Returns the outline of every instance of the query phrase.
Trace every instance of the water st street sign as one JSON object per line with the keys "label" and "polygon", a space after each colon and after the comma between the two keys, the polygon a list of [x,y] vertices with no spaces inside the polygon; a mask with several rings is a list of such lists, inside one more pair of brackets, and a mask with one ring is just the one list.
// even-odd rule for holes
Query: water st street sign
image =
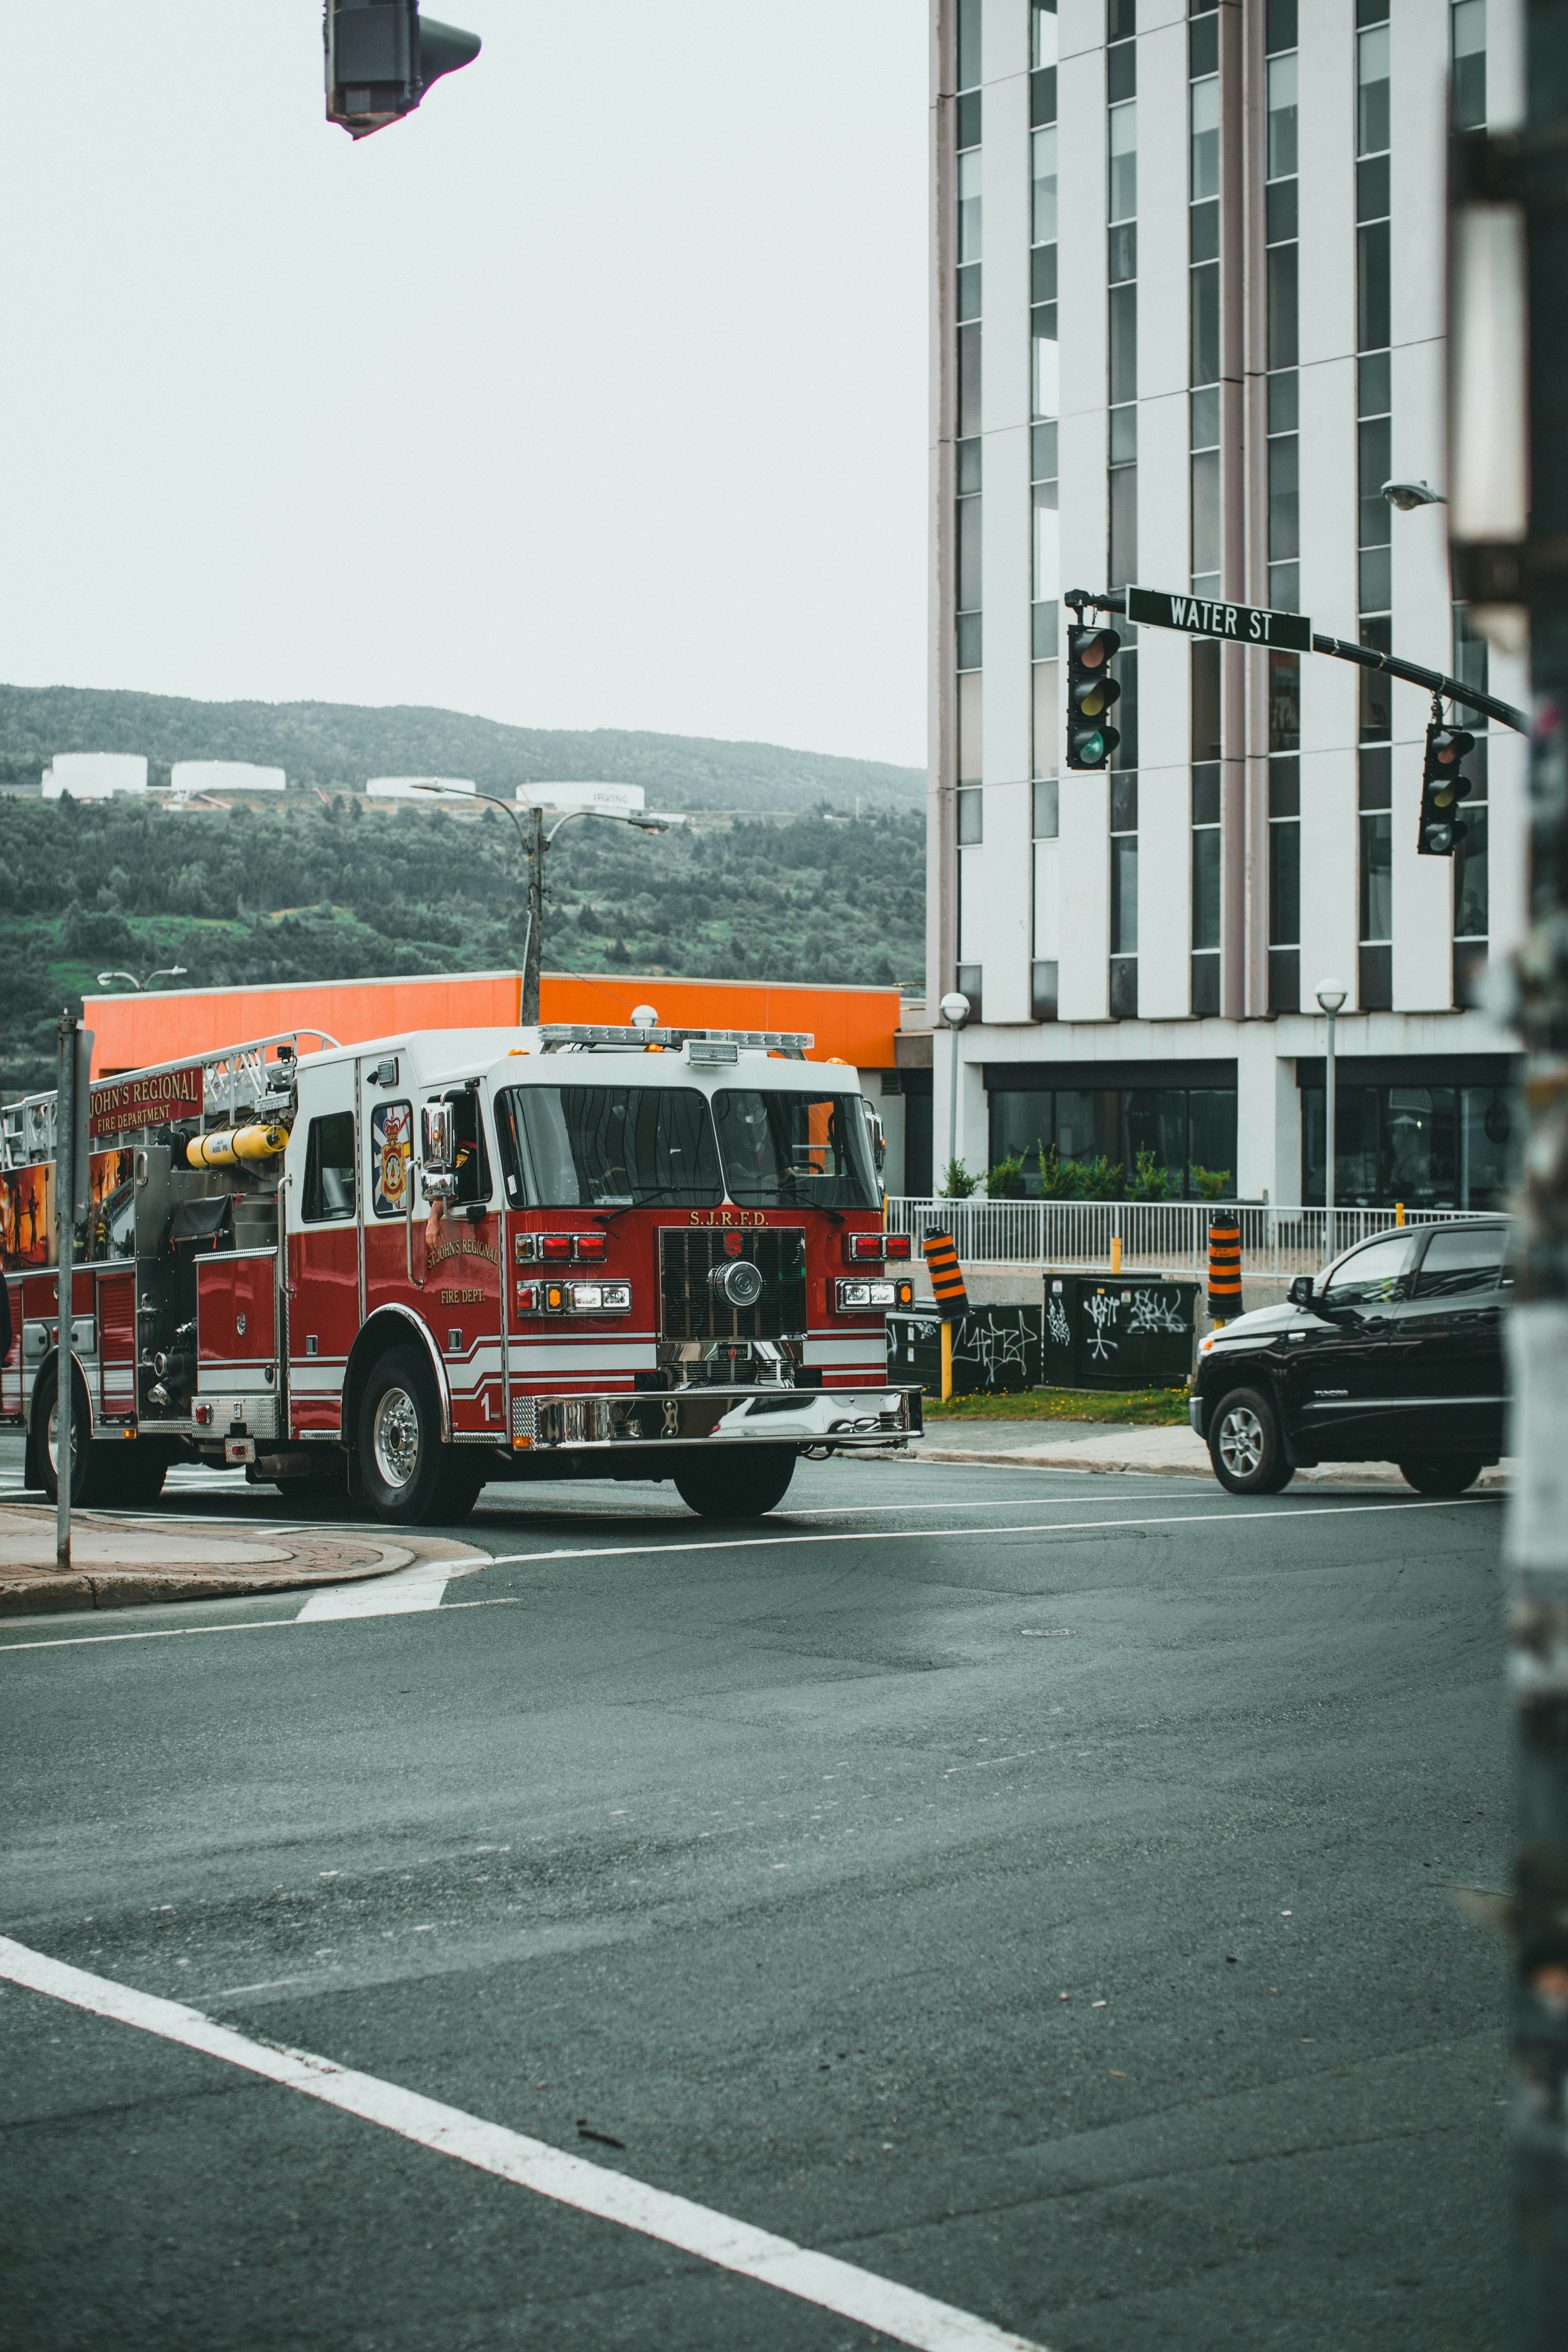
{"label": "water st street sign", "polygon": [[1310,621],[1304,615],[1193,597],[1185,593],[1173,593],[1131,586],[1126,591],[1126,616],[1131,622],[1260,648],[1308,652],[1313,650]]}

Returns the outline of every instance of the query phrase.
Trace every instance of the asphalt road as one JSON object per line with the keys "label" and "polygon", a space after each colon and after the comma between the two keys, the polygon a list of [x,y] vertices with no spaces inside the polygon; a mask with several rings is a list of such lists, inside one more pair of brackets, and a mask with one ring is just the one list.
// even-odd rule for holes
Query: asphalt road
{"label": "asphalt road", "polygon": [[[1500,1947],[1456,1909],[1452,1885],[1502,1885],[1506,1785],[1497,1499],[1436,1505],[1349,1491],[1241,1503],[1204,1482],[833,1462],[801,1467],[785,1507],[755,1530],[696,1522],[663,1487],[490,1489],[468,1536],[496,1558],[419,1613],[293,1622],[300,1596],[0,1625],[1,1934],[116,1985],[194,2006],[258,2042],[299,2047],[897,2282],[1058,2352],[1483,2347],[1500,2341],[1505,2076]],[[904,2340],[489,2173],[199,2051],[14,1984],[0,1984],[0,2344],[25,2347],[487,2352],[492,2347],[811,2352]],[[169,1509],[230,1521],[282,1515],[284,1505],[187,1476]]]}

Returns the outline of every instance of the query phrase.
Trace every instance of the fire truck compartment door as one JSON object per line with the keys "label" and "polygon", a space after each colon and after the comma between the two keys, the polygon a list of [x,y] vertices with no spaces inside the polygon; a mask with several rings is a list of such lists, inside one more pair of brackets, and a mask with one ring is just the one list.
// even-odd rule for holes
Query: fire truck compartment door
{"label": "fire truck compartment door", "polygon": [[215,1257],[197,1263],[198,1364],[204,1388],[211,1384],[205,1376],[216,1370],[222,1376],[276,1366],[276,1257],[271,1253]]}
{"label": "fire truck compartment door", "polygon": [[10,1349],[0,1367],[0,1417],[10,1419],[20,1417],[22,1411],[22,1346],[23,1335],[22,1288],[18,1282],[9,1286],[12,1338]]}

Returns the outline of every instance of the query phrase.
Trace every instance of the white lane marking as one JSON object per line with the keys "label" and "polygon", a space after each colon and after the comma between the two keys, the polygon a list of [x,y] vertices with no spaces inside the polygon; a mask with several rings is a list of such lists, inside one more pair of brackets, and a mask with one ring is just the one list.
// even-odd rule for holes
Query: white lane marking
{"label": "white lane marking", "polygon": [[[1426,1501],[1386,1500],[1363,1505],[1329,1505],[1268,1511],[1191,1513],[1071,1523],[1046,1522],[1003,1528],[994,1526],[934,1530],[917,1528],[782,1536],[767,1535],[675,1545],[635,1545],[493,1555],[480,1560],[428,1564],[452,1577],[498,1566],[628,1557],[635,1558],[756,1548],[892,1541],[1030,1534],[1050,1536],[1146,1526],[1177,1526],[1266,1518],[1278,1523],[1326,1516],[1352,1516],[1384,1511],[1407,1512],[1502,1502],[1498,1493]],[[230,1625],[152,1629],[144,1632],[0,1643],[0,1653],[247,1631],[300,1623],[300,1616],[284,1620],[242,1621]],[[460,1609],[522,1605],[519,1596],[489,1596],[475,1601],[444,1602],[443,1614]]]}
{"label": "white lane marking", "polygon": [[251,2040],[189,2008],[84,1972],[0,1937],[0,1977],[77,2008],[205,2053],[382,2127],[405,2139],[595,2217],[619,2225],[927,2352],[1043,2352],[1045,2348],[984,2320],[828,2254],[823,2254],[573,2154],[310,2053]]}
{"label": "white lane marking", "polygon": [[[449,1579],[466,1563],[418,1561],[385,1575],[319,1589],[312,1592],[297,1613],[296,1622],[402,1614],[439,1608]],[[471,1563],[475,1568],[489,1562]]]}

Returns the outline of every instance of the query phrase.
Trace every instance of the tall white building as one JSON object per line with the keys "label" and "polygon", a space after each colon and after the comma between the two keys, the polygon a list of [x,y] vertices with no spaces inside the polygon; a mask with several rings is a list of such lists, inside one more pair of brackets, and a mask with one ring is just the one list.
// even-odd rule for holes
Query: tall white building
{"label": "tall white building", "polygon": [[[1325,656],[1277,656],[1121,623],[1119,743],[1109,773],[1063,765],[1065,591],[1138,584],[1309,614],[1317,631],[1390,650],[1523,704],[1525,667],[1488,651],[1452,604],[1443,505],[1399,513],[1380,494],[1390,478],[1444,487],[1445,155],[1448,120],[1499,124],[1521,113],[1521,0],[932,0],[932,552],[928,983],[931,1003],[956,985],[975,1007],[961,1040],[957,1150],[972,1171],[1022,1158],[1015,1181],[1048,1190],[1059,1160],[1143,1164],[1191,1196],[1206,1169],[1244,1200],[1321,1201],[1324,1182],[1322,981],[1342,983],[1335,1192],[1341,1202],[1490,1205],[1509,1170],[1510,1043],[1474,1000],[1479,978],[1523,927],[1525,743],[1472,719],[1486,795],[1454,860],[1416,854],[1426,695]],[[936,1176],[947,1158],[949,1046],[934,1053]]]}

